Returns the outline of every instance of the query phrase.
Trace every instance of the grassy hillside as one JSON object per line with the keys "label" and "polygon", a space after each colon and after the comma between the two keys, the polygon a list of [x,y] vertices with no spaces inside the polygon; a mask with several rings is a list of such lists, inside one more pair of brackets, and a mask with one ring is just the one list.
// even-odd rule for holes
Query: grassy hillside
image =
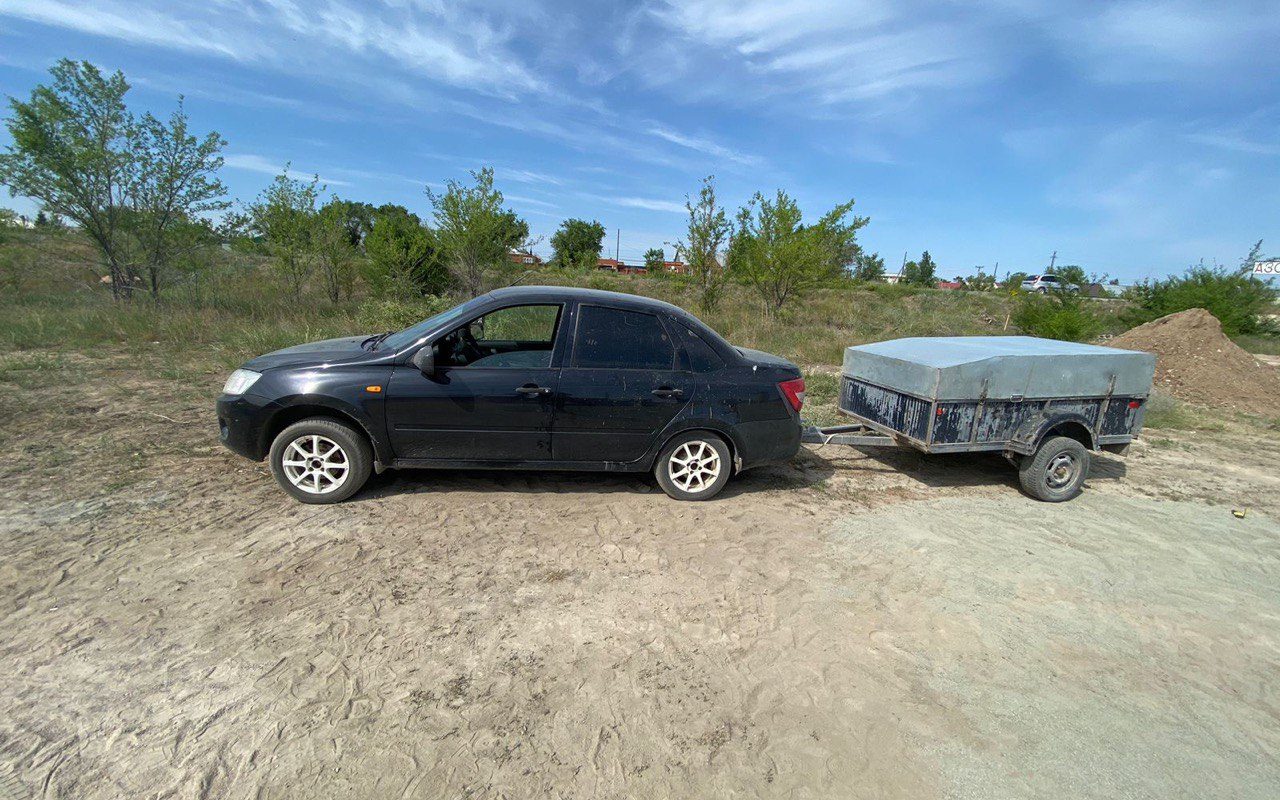
{"label": "grassy hillside", "polygon": [[[253,258],[227,252],[198,275],[169,290],[158,306],[141,293],[132,303],[115,304],[91,267],[86,245],[71,233],[52,238],[26,233],[22,241],[5,247],[28,248],[35,257],[28,273],[8,282],[0,307],[0,348],[7,350],[113,346],[190,350],[195,348],[229,366],[266,349],[315,338],[389,329],[438,309],[439,301],[405,305],[374,302],[360,296],[334,304],[313,291],[296,300],[265,264]],[[1012,299],[1002,294],[852,285],[822,289],[788,307],[780,319],[766,319],[749,287],[731,285],[718,308],[705,314],[697,308],[695,291],[679,278],[567,273],[545,268],[524,277],[521,282],[587,286],[656,297],[692,310],[735,344],[774,352],[805,365],[838,365],[843,348],[851,344],[902,336],[986,334],[1005,332]]]}

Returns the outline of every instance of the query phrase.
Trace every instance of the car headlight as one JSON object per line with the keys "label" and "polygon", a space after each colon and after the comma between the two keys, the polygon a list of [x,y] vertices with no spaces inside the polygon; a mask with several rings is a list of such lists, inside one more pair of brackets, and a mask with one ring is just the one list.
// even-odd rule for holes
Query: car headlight
{"label": "car headlight", "polygon": [[228,378],[223,387],[223,393],[229,395],[239,395],[245,392],[261,377],[260,373],[251,370],[243,369],[236,369]]}

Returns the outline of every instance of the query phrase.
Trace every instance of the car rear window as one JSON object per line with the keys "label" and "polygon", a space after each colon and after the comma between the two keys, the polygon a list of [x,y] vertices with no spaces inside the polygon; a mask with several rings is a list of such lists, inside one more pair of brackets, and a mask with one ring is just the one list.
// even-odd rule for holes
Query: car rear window
{"label": "car rear window", "polygon": [[646,313],[596,306],[586,305],[581,307],[574,353],[574,366],[586,368],[647,369],[669,370],[673,368],[674,347],[662,323],[656,316]]}
{"label": "car rear window", "polygon": [[724,361],[702,337],[691,329],[678,325],[679,336],[689,360],[689,368],[695,372],[709,372],[717,370],[724,366]]}

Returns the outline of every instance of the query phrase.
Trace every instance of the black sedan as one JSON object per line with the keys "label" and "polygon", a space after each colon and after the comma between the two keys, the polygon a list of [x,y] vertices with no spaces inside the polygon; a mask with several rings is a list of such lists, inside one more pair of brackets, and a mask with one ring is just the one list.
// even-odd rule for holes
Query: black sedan
{"label": "black sedan", "polygon": [[558,287],[521,287],[495,290],[398,332],[327,340],[284,349],[252,359],[230,376],[216,404],[222,442],[232,450],[255,461],[267,458],[282,488],[305,503],[337,503],[358,491],[371,473],[389,468],[520,469],[652,472],[673,499],[701,500],[716,496],[734,472],[791,458],[799,449],[804,383],[797,366],[776,356],[731,345],[692,315],[673,305],[633,295]]}

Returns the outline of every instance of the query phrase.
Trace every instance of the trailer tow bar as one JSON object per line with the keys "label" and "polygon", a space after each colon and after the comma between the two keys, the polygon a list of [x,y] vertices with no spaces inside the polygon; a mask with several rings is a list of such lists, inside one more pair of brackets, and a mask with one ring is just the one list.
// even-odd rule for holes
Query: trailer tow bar
{"label": "trailer tow bar", "polygon": [[875,431],[861,424],[840,425],[822,428],[809,424],[803,427],[801,437],[802,443],[822,445],[833,444],[861,447],[880,447],[893,446],[897,444],[892,437]]}

